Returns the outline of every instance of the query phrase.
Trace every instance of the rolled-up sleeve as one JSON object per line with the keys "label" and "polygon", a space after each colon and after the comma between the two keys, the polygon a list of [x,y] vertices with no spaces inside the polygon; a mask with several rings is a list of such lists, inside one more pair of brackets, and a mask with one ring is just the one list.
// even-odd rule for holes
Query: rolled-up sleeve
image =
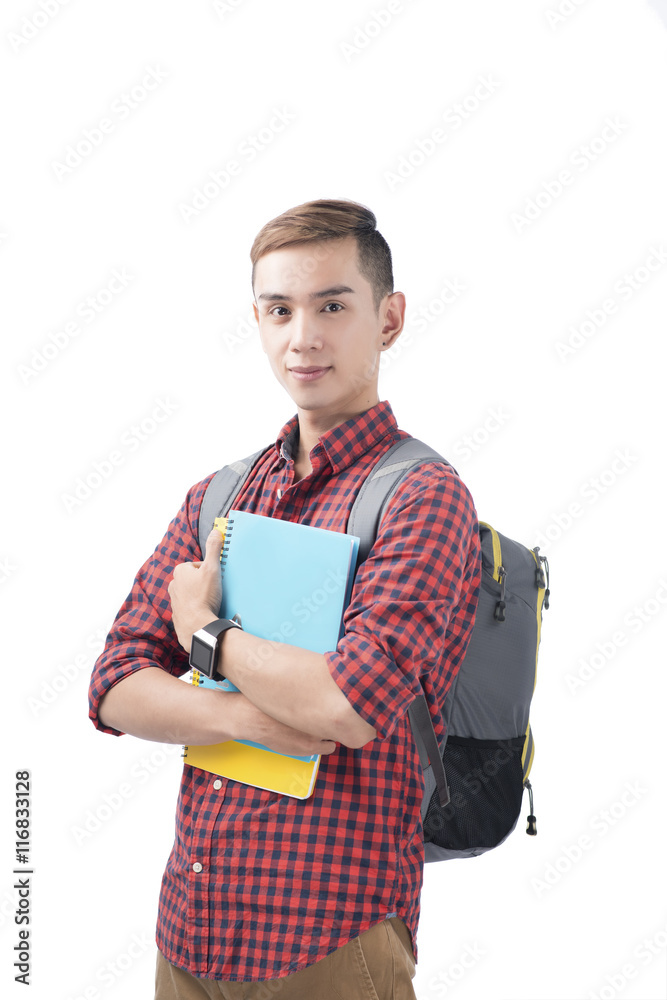
{"label": "rolled-up sleeve", "polygon": [[425,691],[428,701],[435,705],[444,697],[462,661],[474,623],[481,572],[477,515],[470,492],[452,469],[430,462],[407,475],[387,505],[373,549],[359,568],[344,620],[345,633],[334,652],[324,653],[331,674],[357,713],[376,729],[379,740],[388,737],[414,697]]}
{"label": "rolled-up sleeve", "polygon": [[105,726],[99,719],[99,706],[103,697],[110,688],[127,676],[146,667],[159,667],[177,676],[183,674],[189,667],[187,655],[179,644],[173,627],[168,587],[175,566],[180,562],[200,560],[202,556],[198,540],[198,523],[202,497],[210,480],[210,476],[189,491],[181,508],[170,524],[162,541],[137,573],[131,590],[116,616],[102,651],[93,668],[89,688],[89,717],[98,730],[115,735],[122,735],[118,730]]}

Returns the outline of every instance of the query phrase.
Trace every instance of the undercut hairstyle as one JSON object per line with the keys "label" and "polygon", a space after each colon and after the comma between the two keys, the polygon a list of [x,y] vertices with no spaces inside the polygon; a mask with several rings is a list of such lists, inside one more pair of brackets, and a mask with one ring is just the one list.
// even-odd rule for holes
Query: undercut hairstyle
{"label": "undercut hairstyle", "polygon": [[[372,287],[374,307],[377,316],[383,296],[393,292],[393,275],[391,251],[383,236],[376,228],[376,217],[370,209],[359,203],[348,200],[321,199],[304,203],[288,210],[265,224],[255,238],[250,251],[252,266],[252,286],[254,291],[256,264],[262,256],[276,250],[307,243],[320,243],[352,237],[356,240],[358,269]],[[317,248],[314,248],[312,270],[318,258]],[[305,274],[309,273],[307,260],[303,266]]]}

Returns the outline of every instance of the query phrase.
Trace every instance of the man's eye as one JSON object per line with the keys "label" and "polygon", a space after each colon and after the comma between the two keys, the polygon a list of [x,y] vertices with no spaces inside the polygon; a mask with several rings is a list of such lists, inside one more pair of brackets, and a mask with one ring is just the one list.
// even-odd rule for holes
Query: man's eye
{"label": "man's eye", "polygon": [[288,312],[287,308],[282,306],[277,306],[270,310],[270,314],[272,315],[276,314],[276,310],[283,310],[286,312]]}
{"label": "man's eye", "polygon": [[327,310],[329,306],[333,306],[337,307],[335,311],[340,311],[341,308],[342,310],[342,306],[340,303],[334,302],[330,302],[332,303],[328,303],[325,307]]}

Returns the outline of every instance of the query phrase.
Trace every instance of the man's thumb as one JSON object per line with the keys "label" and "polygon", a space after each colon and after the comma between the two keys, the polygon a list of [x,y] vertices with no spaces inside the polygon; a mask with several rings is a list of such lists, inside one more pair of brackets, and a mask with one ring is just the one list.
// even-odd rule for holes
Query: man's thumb
{"label": "man's thumb", "polygon": [[216,564],[219,562],[224,539],[224,536],[218,528],[214,527],[207,538],[204,559],[205,563],[211,563]]}

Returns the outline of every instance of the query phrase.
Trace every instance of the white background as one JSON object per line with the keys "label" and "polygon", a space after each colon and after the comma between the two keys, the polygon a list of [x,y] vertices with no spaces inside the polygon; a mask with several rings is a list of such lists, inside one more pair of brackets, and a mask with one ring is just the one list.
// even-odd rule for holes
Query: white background
{"label": "white background", "polygon": [[[402,427],[448,455],[471,488],[480,517],[531,546],[539,542],[551,561],[552,608],[546,613],[532,721],[537,745],[533,781],[539,836],[526,838],[524,818],[506,845],[479,859],[427,867],[422,902],[416,991],[420,999],[665,998],[664,809],[664,643],[660,642],[667,591],[664,537],[664,318],[667,259],[665,96],[667,89],[667,3],[663,0],[471,0],[317,4],[305,0],[212,2],[5,0],[2,6],[0,276],[2,280],[3,517],[0,544],[5,679],[0,858],[0,980],[14,997],[145,999],[152,996],[155,918],[160,878],[172,840],[180,749],[100,735],[87,719],[87,685],[94,658],[138,567],[158,543],[191,483],[272,440],[293,411],[247,326],[251,303],[249,248],[259,228],[281,211],[315,197],[346,197],[370,205],[394,254],[395,287],[407,295],[409,323],[379,382]],[[14,772],[33,772],[32,992],[14,984]],[[269,126],[277,108],[292,120],[249,161],[242,144]],[[232,158],[243,165],[224,190],[209,178]],[[113,270],[126,273],[127,286],[105,303]],[[92,475],[114,450],[122,459],[106,479]],[[97,146],[82,141],[106,117],[112,124]],[[441,301],[448,280],[466,288],[451,304]],[[81,303],[91,295],[101,311],[87,323]],[[199,212],[183,211],[208,182]],[[413,317],[424,307],[430,321],[417,331]]]}

